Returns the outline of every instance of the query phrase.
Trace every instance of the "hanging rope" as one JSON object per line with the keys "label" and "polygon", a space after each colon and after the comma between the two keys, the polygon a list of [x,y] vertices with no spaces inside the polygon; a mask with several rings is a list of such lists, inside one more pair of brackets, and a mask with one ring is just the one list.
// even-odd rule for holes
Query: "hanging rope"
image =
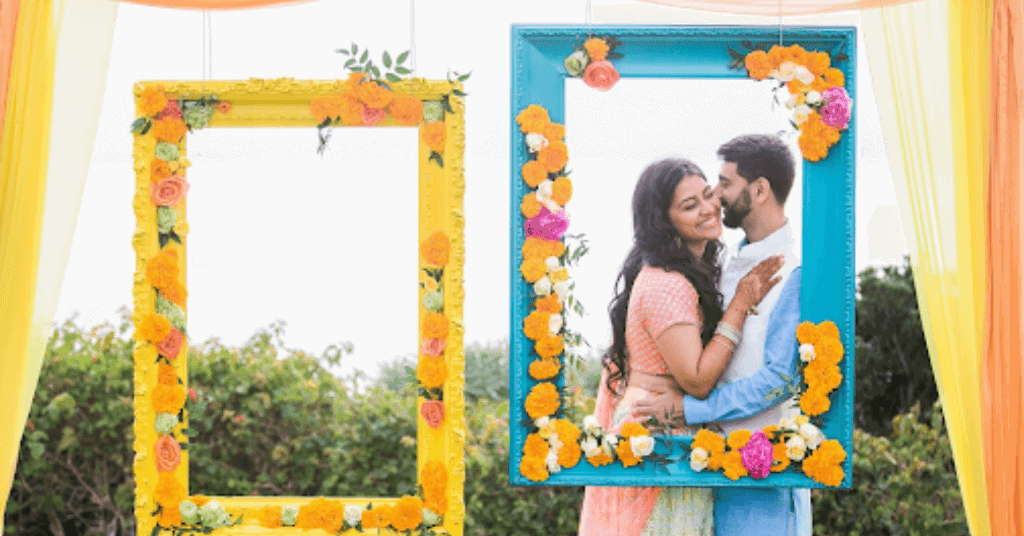
{"label": "hanging rope", "polygon": [[212,20],[209,12],[204,10],[202,14],[203,16],[203,37],[202,80],[202,96],[206,96],[206,81],[212,78],[212,64],[213,60],[212,51]]}
{"label": "hanging rope", "polygon": [[778,5],[778,17],[779,39],[779,46],[782,47],[783,45],[783,40],[782,17],[782,0],[779,0]]}
{"label": "hanging rope", "polygon": [[410,0],[410,36],[409,40],[410,44],[409,62],[411,74],[416,75],[416,51],[415,28],[415,0]]}

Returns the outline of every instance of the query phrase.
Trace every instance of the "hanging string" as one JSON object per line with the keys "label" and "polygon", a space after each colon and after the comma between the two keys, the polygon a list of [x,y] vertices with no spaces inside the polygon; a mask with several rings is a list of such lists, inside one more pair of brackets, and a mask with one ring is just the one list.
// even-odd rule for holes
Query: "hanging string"
{"label": "hanging string", "polygon": [[206,96],[206,83],[207,79],[212,79],[212,63],[213,59],[212,50],[212,20],[208,11],[203,11],[203,38],[202,81],[202,96]]}
{"label": "hanging string", "polygon": [[783,40],[782,17],[782,0],[779,0],[778,5],[778,17],[779,39],[779,46],[782,47],[783,45]]}
{"label": "hanging string", "polygon": [[201,76],[202,86],[202,92],[204,96],[206,93],[206,80],[207,70],[206,66],[207,54],[207,20],[206,13],[204,10],[202,21],[203,21],[202,34],[202,71]]}
{"label": "hanging string", "polygon": [[592,0],[586,0],[585,11],[585,22],[588,28],[588,36],[592,31]]}
{"label": "hanging string", "polygon": [[415,0],[410,0],[410,39],[409,37],[410,47],[409,59],[410,70],[414,76],[416,72],[416,51],[415,28]]}

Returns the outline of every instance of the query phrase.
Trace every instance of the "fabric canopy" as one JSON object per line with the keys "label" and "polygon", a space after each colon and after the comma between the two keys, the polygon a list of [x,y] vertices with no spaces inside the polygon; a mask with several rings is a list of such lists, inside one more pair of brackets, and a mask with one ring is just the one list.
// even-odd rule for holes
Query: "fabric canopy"
{"label": "fabric canopy", "polygon": [[720,13],[773,16],[805,15],[876,8],[913,2],[918,0],[639,0],[646,3]]}
{"label": "fabric canopy", "polygon": [[126,2],[157,7],[202,10],[235,10],[289,4],[303,3],[313,0],[118,0]]}

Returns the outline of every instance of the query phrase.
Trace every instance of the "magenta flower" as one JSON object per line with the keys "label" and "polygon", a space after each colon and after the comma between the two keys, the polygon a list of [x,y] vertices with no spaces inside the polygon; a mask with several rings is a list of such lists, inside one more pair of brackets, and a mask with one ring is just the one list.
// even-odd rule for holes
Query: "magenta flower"
{"label": "magenta flower", "polygon": [[754,432],[747,444],[740,450],[743,464],[750,474],[752,478],[758,479],[766,477],[770,472],[773,459],[773,447],[771,443],[763,432],[759,430]]}
{"label": "magenta flower", "polygon": [[822,95],[822,99],[824,103],[821,109],[822,118],[824,123],[835,128],[846,129],[851,116],[852,108],[852,101],[849,97],[845,89],[837,86],[827,89]]}
{"label": "magenta flower", "polygon": [[567,230],[569,223],[569,218],[565,211],[561,211],[557,213],[553,213],[544,205],[538,215],[527,220],[525,224],[527,238],[532,236],[549,240],[560,240]]}

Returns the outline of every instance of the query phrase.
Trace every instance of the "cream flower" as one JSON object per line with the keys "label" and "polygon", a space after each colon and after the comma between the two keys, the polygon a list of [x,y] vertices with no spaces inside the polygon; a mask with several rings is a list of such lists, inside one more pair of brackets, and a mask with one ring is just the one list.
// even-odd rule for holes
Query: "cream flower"
{"label": "cream flower", "polygon": [[708,466],[709,454],[705,449],[698,447],[691,450],[690,461],[690,465],[691,469],[697,472],[703,471]]}
{"label": "cream flower", "polygon": [[354,526],[361,521],[361,516],[364,509],[357,505],[351,504],[345,506],[344,513],[344,519],[350,526]]}
{"label": "cream flower", "polygon": [[549,331],[553,334],[557,335],[562,328],[563,324],[563,316],[560,314],[551,314],[549,321]]}
{"label": "cream flower", "polygon": [[798,94],[791,94],[785,104],[787,108],[792,109],[796,107],[799,103],[799,99],[800,95]]}
{"label": "cream flower", "polygon": [[805,455],[806,445],[804,439],[800,436],[794,436],[786,442],[786,453],[789,458],[794,461],[801,461]]}
{"label": "cream flower", "polygon": [[282,506],[282,524],[285,526],[294,526],[296,522],[298,513],[298,507],[292,506]]}
{"label": "cream flower", "polygon": [[655,445],[655,441],[653,437],[648,435],[642,435],[640,436],[634,436],[630,438],[630,447],[634,456],[643,457],[652,453]]}
{"label": "cream flower", "polygon": [[797,64],[787,61],[782,63],[777,71],[773,71],[775,74],[774,78],[784,82],[790,82],[796,75]]}
{"label": "cream flower", "polygon": [[548,146],[549,142],[542,134],[536,133],[530,133],[526,135],[526,142],[531,153],[535,153]]}
{"label": "cream flower", "polygon": [[564,299],[568,294],[570,289],[570,285],[568,281],[560,281],[552,286],[552,290],[558,295],[560,299]]}
{"label": "cream flower", "polygon": [[561,267],[559,258],[554,256],[549,256],[545,261],[546,267],[549,272],[558,271]]}
{"label": "cream flower", "polygon": [[815,76],[811,71],[804,66],[801,65],[796,67],[794,71],[794,77],[799,80],[802,84],[806,85],[810,85],[814,82]]}
{"label": "cream flower", "polygon": [[542,438],[550,440],[551,436],[556,435],[556,428],[554,422],[549,417],[545,416],[536,420],[535,424],[539,429],[539,434]]}
{"label": "cream flower", "polygon": [[553,450],[548,453],[548,454],[545,460],[549,473],[554,474],[560,472],[561,468],[560,464],[558,462],[558,458],[557,451]]}
{"label": "cream flower", "polygon": [[539,200],[543,203],[546,201],[551,201],[553,193],[553,181],[550,179],[546,179],[538,185],[537,189],[536,194]]}
{"label": "cream flower", "polygon": [[155,428],[158,435],[165,435],[170,434],[174,427],[178,424],[178,420],[176,414],[164,413],[157,413],[155,419]]}
{"label": "cream flower", "polygon": [[807,444],[810,449],[817,449],[818,447],[826,438],[819,428],[810,423],[801,424],[799,431],[801,436],[806,440]]}
{"label": "cream flower", "polygon": [[551,436],[548,440],[552,453],[553,451],[557,457],[557,452],[562,448],[563,444],[556,433],[551,435]]}
{"label": "cream flower", "polygon": [[199,507],[194,503],[188,500],[185,500],[179,503],[179,511],[181,515],[183,524],[195,524],[199,522]]}
{"label": "cream flower", "polygon": [[795,107],[794,112],[794,122],[800,125],[807,121],[810,116],[813,112],[812,108],[804,104],[802,104]]}
{"label": "cream flower", "polygon": [[550,279],[546,276],[534,283],[533,289],[535,294],[539,296],[547,296],[551,294],[552,290],[552,285]]}
{"label": "cream flower", "polygon": [[583,426],[586,433],[597,435],[601,433],[601,428],[595,415],[589,415],[584,418],[583,422]]}
{"label": "cream flower", "polygon": [[602,450],[596,438],[592,437],[586,437],[580,444],[581,449],[586,457],[590,458],[601,454]]}
{"label": "cream flower", "polygon": [[813,90],[807,92],[806,97],[806,103],[813,105],[818,103],[822,101],[822,96],[820,92]]}
{"label": "cream flower", "polygon": [[809,417],[803,414],[797,414],[793,419],[794,426],[790,426],[793,428],[798,428],[803,425],[809,422]]}
{"label": "cream flower", "polygon": [[815,350],[813,344],[804,344],[799,347],[799,353],[801,361],[805,363],[808,363],[815,359],[816,355]]}

